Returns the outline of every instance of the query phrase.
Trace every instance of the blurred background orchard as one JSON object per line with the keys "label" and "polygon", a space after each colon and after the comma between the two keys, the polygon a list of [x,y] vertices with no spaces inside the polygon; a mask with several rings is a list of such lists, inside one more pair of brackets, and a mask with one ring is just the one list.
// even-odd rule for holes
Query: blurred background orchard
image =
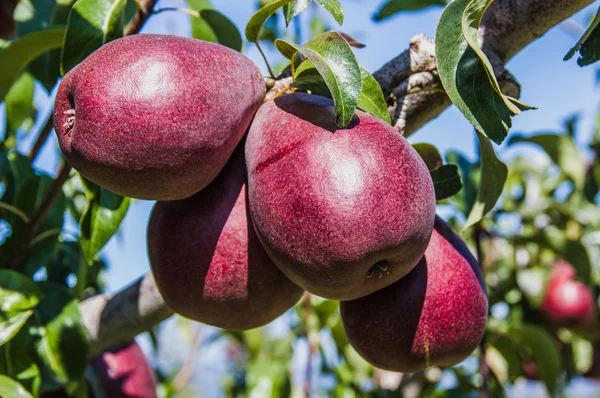
{"label": "blurred background orchard", "polygon": [[[524,49],[507,66],[520,82],[523,101],[539,108],[516,117],[507,142],[495,148],[510,170],[501,200],[483,222],[463,235],[473,253],[480,253],[492,311],[483,348],[461,364],[446,370],[431,368],[421,374],[403,375],[377,370],[361,359],[345,340],[336,302],[311,297],[265,328],[242,332],[226,332],[175,316],[137,338],[159,377],[161,397],[285,397],[290,396],[383,397],[467,397],[479,395],[482,383],[487,383],[488,396],[529,397],[559,396],[574,397],[600,397],[600,327],[593,321],[576,325],[556,325],[539,310],[555,260],[565,259],[577,270],[577,279],[589,286],[597,303],[600,280],[600,212],[598,206],[600,139],[600,67],[581,68],[573,61],[563,62],[563,56],[586,29],[599,4],[593,4]],[[344,0],[343,4],[346,18],[342,29],[367,47],[355,50],[359,63],[372,72],[404,50],[411,37],[421,31],[433,38],[442,7],[435,6],[416,11],[399,12],[378,22],[374,18],[382,0]],[[410,143],[434,143],[447,162],[458,165],[464,187],[460,193],[438,205],[438,213],[460,231],[475,201],[479,169],[479,156],[473,128],[453,106],[409,138]],[[99,276],[97,288],[114,293],[149,271],[145,231],[153,202],[133,200],[121,227],[98,255],[106,268]],[[27,154],[52,109],[55,84],[36,80],[28,103],[22,99],[17,119],[3,102],[0,106],[3,146]],[[340,29],[332,17],[314,3],[286,29],[282,16],[269,20],[262,37],[284,37],[300,43],[327,29]],[[167,10],[151,16],[141,32],[192,36],[190,16]],[[23,0],[16,13],[17,29],[30,29],[31,24],[47,23],[54,0]],[[230,18],[241,31],[259,5],[253,0],[212,0],[213,7]],[[55,177],[61,157],[56,140],[52,135],[32,165],[38,171]],[[65,240],[74,240],[79,234],[78,221],[67,211],[62,231]],[[254,44],[245,43],[244,52],[267,74],[266,66]],[[284,59],[271,44],[263,45],[272,65],[283,65]],[[188,6],[181,0],[159,0],[156,9]],[[11,234],[9,224],[0,218],[0,244]],[[37,269],[33,279],[51,279],[49,266]],[[73,275],[67,275],[65,282],[73,285]],[[189,6],[193,8],[201,0],[190,0]]]}

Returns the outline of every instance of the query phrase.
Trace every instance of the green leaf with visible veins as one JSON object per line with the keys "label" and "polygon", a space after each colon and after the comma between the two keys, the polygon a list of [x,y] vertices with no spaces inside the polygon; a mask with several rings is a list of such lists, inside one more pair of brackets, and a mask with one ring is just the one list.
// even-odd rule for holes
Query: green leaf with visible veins
{"label": "green leaf with visible veins", "polygon": [[378,11],[373,17],[376,22],[390,17],[397,13],[404,11],[414,11],[423,9],[432,6],[446,6],[446,0],[389,0],[382,5]]}
{"label": "green leaf with visible veins", "polygon": [[309,59],[322,77],[331,93],[335,106],[336,122],[339,127],[345,128],[351,121],[359,101],[362,89],[362,75],[355,56],[349,44],[338,32],[326,32],[310,40],[302,46],[287,42],[280,39],[276,41],[276,47],[288,49],[292,47]]}
{"label": "green leaf with visible veins", "polygon": [[87,201],[87,205],[80,221],[80,236],[79,240],[88,263],[92,264],[96,255],[119,229],[120,225],[126,214],[130,203],[130,198],[121,196],[113,193],[99,186],[80,175],[81,180]]}
{"label": "green leaf with visible veins", "polygon": [[123,36],[124,22],[124,11],[127,0],[78,0],[72,8],[69,15],[61,59],[61,74],[65,74],[98,48],[107,43]]}
{"label": "green leaf with visible veins", "polygon": [[380,85],[374,77],[367,71],[363,68],[359,68],[361,72],[362,88],[361,94],[357,104],[358,108],[379,118],[389,124],[391,124],[391,118],[388,110],[387,103],[385,99]]}
{"label": "green leaf with visible veins", "polygon": [[[498,144],[504,140],[512,123],[511,118],[518,110],[530,108],[515,100],[507,99],[496,90],[490,79],[490,75],[483,60],[478,55],[477,51],[470,47],[463,30],[463,21],[465,21],[468,35],[472,35],[471,28],[477,19],[478,13],[485,9],[481,4],[486,5],[486,0],[454,0],[443,11],[436,32],[436,54],[438,61],[438,70],[444,87],[451,100],[475,128]],[[512,104],[510,108],[506,105],[506,101]]]}
{"label": "green leaf with visible veins", "polygon": [[479,189],[476,202],[473,206],[463,229],[463,232],[480,221],[487,213],[493,209],[502,192],[508,173],[508,169],[506,165],[498,159],[495,153],[491,142],[486,136],[479,132],[477,132],[479,143],[479,150],[481,158],[481,171]]}
{"label": "green leaf with visible veins", "polygon": [[582,67],[594,63],[600,59],[600,7],[591,24],[573,48],[571,48],[564,58],[565,61],[570,59],[579,50],[580,56],[577,61],[578,65]]}
{"label": "green leaf with visible veins", "polygon": [[0,102],[4,100],[14,82],[29,63],[43,53],[47,51],[62,45],[65,34],[63,29],[55,28],[28,34],[18,38],[11,42],[0,51],[0,81]]}
{"label": "green leaf with visible veins", "polygon": [[466,8],[461,21],[464,36],[469,45],[475,52],[481,61],[488,75],[489,81],[492,87],[503,100],[506,106],[513,115],[519,115],[522,106],[527,110],[532,108],[519,103],[517,105],[512,102],[512,98],[504,95],[501,91],[495,76],[493,68],[487,57],[479,45],[478,36],[478,31],[484,12],[494,0],[472,0]]}
{"label": "green leaf with visible veins", "polygon": [[18,382],[4,375],[0,375],[0,397],[5,398],[33,398],[31,394]]}

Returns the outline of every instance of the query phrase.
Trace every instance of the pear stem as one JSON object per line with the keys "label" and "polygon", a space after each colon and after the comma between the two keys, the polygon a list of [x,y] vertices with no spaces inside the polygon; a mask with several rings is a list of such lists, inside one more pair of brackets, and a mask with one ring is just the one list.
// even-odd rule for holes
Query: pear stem
{"label": "pear stem", "polygon": [[265,62],[269,72],[271,78],[275,79],[275,75],[271,67],[265,54],[259,44],[259,40],[258,39],[255,43],[257,48],[262,56]]}

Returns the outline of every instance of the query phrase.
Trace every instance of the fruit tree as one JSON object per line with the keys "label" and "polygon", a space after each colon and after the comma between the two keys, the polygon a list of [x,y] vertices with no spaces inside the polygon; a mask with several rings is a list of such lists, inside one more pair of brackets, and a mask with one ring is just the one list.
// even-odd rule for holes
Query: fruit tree
{"label": "fruit tree", "polygon": [[[527,82],[534,74],[512,75],[507,64],[533,42],[544,42],[550,29],[560,25],[573,41],[563,52],[572,77],[593,69],[600,58],[600,14],[588,0],[382,0],[380,4],[342,0],[237,0],[236,6],[253,8],[240,26],[217,0],[11,0],[0,3],[0,99],[3,124],[0,137],[0,398],[59,397],[415,397],[530,396],[535,385],[548,396],[579,396],[578,382],[600,394],[600,331],[598,300],[600,281],[600,125],[581,128],[578,115],[564,115],[560,128],[522,133],[511,130],[514,120],[552,105],[528,102]],[[108,293],[104,279],[115,269],[105,255],[108,243],[122,231],[125,218],[140,201],[154,201],[146,226],[134,234],[145,238],[149,271],[121,290]],[[434,35],[416,34],[399,54],[391,37],[373,37],[346,21],[348,6],[375,23],[416,20],[424,12],[435,13]],[[439,133],[429,144],[419,139],[427,124],[452,105],[477,144],[475,157],[464,153],[469,143],[455,138],[450,151]],[[378,44],[389,61],[371,72],[361,61],[362,42]],[[165,13],[190,27],[188,34],[172,34],[169,28],[147,29]],[[540,73],[560,67],[562,59],[535,66]],[[548,103],[559,93],[549,80],[543,94]],[[196,368],[201,361],[217,363],[208,376]],[[50,166],[41,154],[50,147],[57,164]]]}

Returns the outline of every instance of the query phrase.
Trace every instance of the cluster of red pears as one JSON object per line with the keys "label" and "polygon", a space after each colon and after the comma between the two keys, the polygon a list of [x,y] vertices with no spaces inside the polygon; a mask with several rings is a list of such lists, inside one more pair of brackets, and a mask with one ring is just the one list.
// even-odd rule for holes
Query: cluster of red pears
{"label": "cluster of red pears", "polygon": [[55,105],[55,127],[64,156],[83,176],[114,192],[135,198],[157,200],[148,225],[148,251],[152,270],[161,294],[174,311],[186,317],[225,329],[242,330],[266,325],[294,305],[306,291],[322,297],[341,301],[341,315],[350,344],[367,360],[380,368],[413,373],[432,365],[449,366],[464,360],[477,346],[484,333],[488,310],[486,291],[478,265],[463,241],[435,213],[435,195],[430,173],[416,151],[390,124],[359,110],[346,128],[337,127],[333,102],[328,98],[302,93],[287,94],[265,102],[265,85],[259,69],[243,55],[220,45],[187,38],[149,34],[129,36],[104,45],[67,74],[60,84]]}

